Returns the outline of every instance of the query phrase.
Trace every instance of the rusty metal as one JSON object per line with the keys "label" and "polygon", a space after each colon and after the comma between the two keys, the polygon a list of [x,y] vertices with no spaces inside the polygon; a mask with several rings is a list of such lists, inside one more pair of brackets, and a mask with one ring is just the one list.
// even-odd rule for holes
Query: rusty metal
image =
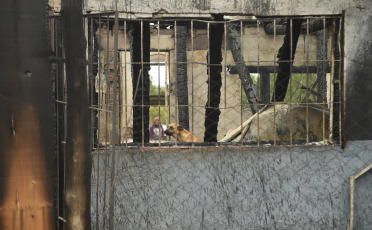
{"label": "rusty metal", "polygon": [[[161,109],[160,102],[160,62],[158,62],[158,104],[159,102],[158,107],[158,112],[159,116],[158,116],[160,119],[160,113]],[[158,45],[160,45],[160,21],[158,21],[157,23],[158,27],[157,25],[157,31]],[[159,147],[161,146],[161,136],[158,141]],[[160,50],[159,46],[157,51],[158,55],[160,55]]]}
{"label": "rusty metal", "polygon": [[[227,111],[235,110],[239,114],[237,105],[229,104],[231,96],[229,82],[231,82],[229,76],[229,70],[231,75],[236,73],[233,67],[230,72],[231,52],[227,44],[228,31],[227,26],[232,21],[215,21],[201,20],[157,19],[156,21],[148,19],[141,19],[141,40],[144,40],[144,23],[153,22],[152,37],[151,51],[159,55],[163,52],[178,52],[177,44],[179,37],[177,33],[179,27],[179,23],[190,22],[188,25],[188,38],[187,51],[189,55],[188,61],[178,61],[176,54],[172,60],[166,60],[174,65],[188,63],[189,72],[189,83],[191,103],[189,105],[191,117],[189,119],[191,123],[190,132],[198,132],[197,120],[199,115],[197,111],[202,107],[198,102],[198,98],[195,92],[201,89],[197,82],[200,77],[196,75],[196,71],[201,71],[196,69],[196,65],[201,68],[208,68],[208,82],[210,82],[210,68],[216,66],[221,66],[221,63],[212,63],[209,52],[205,62],[198,60],[196,54],[200,50],[206,51],[210,45],[205,38],[212,39],[209,29],[216,23],[223,23],[224,31],[223,38],[225,39],[221,49],[224,53],[224,59],[222,64],[225,68],[223,73],[225,74],[223,92],[224,103],[220,107]],[[249,45],[245,45],[244,50],[244,65],[248,66],[250,71],[259,73],[263,71],[269,71],[270,75],[271,81],[276,81],[277,75],[277,69],[278,59],[275,57],[277,53],[277,42],[282,38],[278,36],[277,31],[278,20],[282,20],[275,18],[264,18],[257,20],[253,19],[247,20],[237,20],[238,32],[240,29],[240,41],[245,42],[250,39],[254,39]],[[113,43],[113,35],[112,28],[114,27],[112,13],[89,16],[90,35],[92,38],[94,18],[100,23],[97,27],[96,37],[101,41],[105,36],[102,35],[104,30],[101,24],[101,17],[105,17],[106,22],[106,41],[98,42],[98,45],[103,45],[101,51],[97,54],[99,58],[98,64],[99,74],[104,67],[108,79],[110,75],[110,69],[113,64],[110,60],[110,56],[117,56],[117,52],[127,49],[127,32],[126,34],[127,21],[120,21],[120,26],[124,24],[124,33],[114,35],[119,37],[120,44],[115,48],[112,47]],[[120,97],[123,101],[117,109],[121,113],[127,110],[126,113],[129,113],[127,106],[132,99],[126,96],[128,92],[126,70],[123,73],[123,85],[121,85],[120,92],[113,93],[111,90],[101,94],[101,84],[105,83],[100,80],[100,74],[97,75],[98,83],[99,101],[96,105],[91,103],[89,107],[92,110],[98,111],[99,126],[106,127],[106,135],[102,136],[104,129],[97,128],[97,134],[103,139],[112,139],[113,131],[112,123],[117,119],[111,119],[113,112],[113,107],[112,100],[116,98],[115,94],[119,93]],[[303,50],[304,56],[300,56],[299,60],[296,59],[296,66],[291,66],[290,74],[297,73],[306,73],[306,78],[302,79],[306,81],[306,92],[315,91],[312,77],[315,70],[313,62],[325,62],[329,59],[322,60],[314,59],[311,55],[312,49],[311,44],[313,44],[310,28],[312,17],[306,17],[302,26],[306,29],[306,33],[300,36],[305,36]],[[323,115],[322,125],[323,133],[322,141],[326,144],[328,128],[326,127],[328,115],[325,96],[323,93],[323,102],[313,103],[307,96],[303,102],[296,102],[295,93],[298,88],[296,83],[290,77],[289,95],[287,95],[288,103],[293,107],[294,103],[306,106],[306,143],[311,142],[310,133],[310,123],[309,107],[318,105],[322,107]],[[269,52],[263,44],[263,39],[267,39],[263,31],[266,22],[273,23],[273,35],[271,38],[273,42],[273,48],[270,48],[270,52],[273,52],[274,59],[265,59],[265,52]],[[141,54],[141,60],[136,62],[131,63],[143,66],[148,64],[152,65],[156,64],[158,66],[157,77],[159,83],[162,78],[162,73],[159,67],[162,63],[158,62],[144,60],[144,52],[142,49]],[[260,146],[264,143],[261,138],[262,135],[261,126],[265,126],[261,119],[261,112],[257,116],[257,129],[255,132],[257,136],[255,144]],[[291,38],[290,50],[291,52],[289,63],[293,64],[294,60],[293,48],[294,44],[293,39],[293,23],[295,19],[289,19],[290,34]],[[238,114],[234,118],[237,123],[243,124],[247,116],[244,109],[241,98],[240,102],[240,120]],[[291,120],[289,132],[290,140],[288,145],[291,146],[295,144],[295,140],[293,134],[295,127]],[[160,101],[160,85],[157,85],[158,90],[157,99],[157,108],[159,115],[162,108]],[[167,37],[171,32],[174,36],[168,38],[174,40],[174,47],[169,48],[164,42],[169,42]],[[274,107],[274,115],[272,124],[277,130],[278,122],[276,118],[277,108]],[[131,141],[127,135],[122,138],[126,147],[132,146]],[[106,67],[101,63],[101,55],[107,52]],[[111,141],[105,141],[100,140],[102,146],[107,147],[99,147],[107,150],[110,147],[106,144]],[[323,22],[323,27],[327,28],[327,15],[320,18]],[[144,124],[145,119],[142,115],[142,133],[148,132]],[[337,114],[340,116],[338,122],[341,126],[338,131],[342,133],[342,114]],[[247,46],[252,47],[256,53],[248,55]],[[275,146],[279,144],[277,141],[277,133],[275,133],[272,144]],[[126,54],[119,60],[127,65]],[[142,105],[137,106],[142,108],[142,112],[147,106],[142,99]],[[178,111],[181,105],[171,105],[174,110]],[[239,142],[241,146],[247,146],[242,137]],[[130,126],[128,119],[122,121],[123,125]],[[335,105],[342,110],[343,101]],[[220,133],[227,132],[228,127],[217,131]],[[147,145],[142,137],[141,147],[146,147]],[[159,148],[163,147],[163,142],[159,141],[157,144]],[[111,79],[109,83],[115,90],[115,81],[113,84]],[[245,127],[241,126],[240,132],[245,133]],[[258,84],[261,84],[261,76],[256,78],[259,80]],[[106,97],[107,103],[103,103],[104,99],[100,96]],[[63,103],[65,100],[57,100],[57,103]],[[342,81],[337,81],[342,89]],[[240,98],[243,97],[243,93],[240,89]],[[102,118],[106,113],[106,122]],[[207,106],[211,107],[210,99]],[[93,52],[92,46],[90,49],[89,53]],[[90,65],[95,64],[90,59]],[[92,85],[90,85],[90,92],[92,92]],[[176,143],[176,146],[181,146],[180,143]],[[260,102],[259,107],[264,106]],[[106,42],[106,47],[110,47],[109,49],[105,48],[105,43]],[[301,67],[297,64],[302,62]],[[142,42],[140,47],[144,48]],[[173,117],[173,110],[170,112]],[[170,25],[172,27],[164,29]],[[333,62],[341,61],[338,59]],[[178,118],[174,119],[177,123]],[[322,71],[328,71],[326,68]],[[262,88],[260,94],[263,94]],[[292,120],[292,111],[290,117]],[[257,34],[254,38],[252,35]],[[106,126],[110,125],[111,129]],[[198,145],[192,144],[193,147]],[[198,21],[198,25],[194,24]],[[141,75],[145,74],[142,71]],[[145,93],[141,92],[142,96]],[[300,96],[303,97],[305,93]],[[120,27],[120,33],[122,31]],[[200,40],[202,37],[204,40]],[[120,133],[123,133],[121,129]]]}
{"label": "rusty metal", "polygon": [[[307,40],[306,47],[306,83],[307,91],[308,91],[309,83],[309,78],[308,68],[309,62],[309,19],[306,19],[306,42]],[[306,97],[306,135],[306,144],[310,143],[309,142],[309,104],[309,99],[307,95]],[[308,96],[308,92],[307,93]]]}
{"label": "rusty metal", "polygon": [[[177,46],[177,21],[174,21],[174,48],[175,52],[174,57],[175,61],[174,63],[177,69],[178,62],[177,51],[178,51]],[[176,123],[179,123],[178,110],[178,106],[176,103],[175,109]],[[176,146],[178,146],[177,135],[178,135],[176,132],[175,145]],[[175,86],[176,90],[178,88],[177,85],[177,79],[175,82]]]}
{"label": "rusty metal", "polygon": [[144,123],[145,125],[144,118],[144,81],[144,53],[143,35],[143,31],[144,27],[143,24],[143,20],[140,21],[141,31],[141,71],[141,79],[142,77],[141,86],[141,97],[142,103],[141,110],[142,114],[141,118],[142,118],[142,145],[143,147],[145,143],[145,139],[144,130],[145,130]]}
{"label": "rusty metal", "polygon": [[224,102],[224,107],[226,110],[227,104],[227,74],[226,70],[227,66],[226,62],[227,64],[227,29],[226,22],[224,22],[224,98],[225,104]]}
{"label": "rusty metal", "polygon": [[[97,107],[101,109],[101,53],[102,52],[98,51],[98,72],[97,70],[98,76],[98,94]],[[98,111],[97,130],[97,138],[98,142],[97,146],[97,150],[100,154],[100,143],[99,145],[100,139],[100,119],[101,113],[102,112]],[[98,204],[99,200],[97,195],[96,197],[96,208],[95,206],[96,216],[95,223],[97,227],[98,230],[100,225],[99,222],[99,208]],[[98,34],[99,32],[98,39],[100,40],[102,39],[101,22],[101,15],[99,15],[98,20]],[[99,177],[100,173],[99,167],[100,163],[100,159],[97,159],[97,166],[96,182],[98,186],[100,183]],[[99,190],[97,185],[96,193],[98,194]],[[98,50],[100,50],[100,45],[98,45]]]}
{"label": "rusty metal", "polygon": [[[322,94],[322,101],[323,119],[323,143],[325,143],[326,139],[325,115],[325,99],[326,93],[328,89],[328,86],[326,86],[325,89]],[[326,43],[326,32],[324,31],[323,36],[323,48],[325,51]],[[326,27],[326,19],[327,18],[323,17],[323,31]],[[327,75],[324,72],[324,68],[322,69],[322,73],[325,77]],[[322,60],[322,62],[326,62],[326,60]],[[327,49],[325,52],[327,53]],[[328,58],[328,55],[327,56]]]}
{"label": "rusty metal", "polygon": [[118,67],[117,69],[118,61],[118,52],[117,54],[118,46],[118,30],[119,22],[118,17],[118,13],[116,10],[115,14],[114,31],[114,61],[113,66],[114,70],[113,83],[113,101],[112,124],[112,130],[111,157],[112,162],[111,163],[111,189],[109,199],[110,216],[109,223],[109,229],[114,229],[114,218],[113,220],[114,212],[114,205],[115,189],[115,185],[114,180],[116,172],[115,164],[116,160],[116,121],[117,103],[116,105],[117,99],[117,87]]}
{"label": "rusty metal", "polygon": [[[276,116],[275,103],[275,99],[273,96],[274,102],[273,100],[274,106],[274,111],[273,109],[274,115],[273,121],[274,125],[274,136],[273,145],[276,146],[277,132],[276,133],[277,128],[276,123]],[[277,50],[276,43],[276,20],[273,21],[274,29],[274,50]],[[274,82],[276,82],[276,75],[277,77],[276,68],[276,63],[277,63],[276,59],[276,55],[274,52]],[[273,95],[275,95],[275,86],[273,90]]]}
{"label": "rusty metal", "polygon": [[350,204],[349,221],[349,225],[347,230],[353,230],[354,226],[354,207],[355,189],[355,180],[367,172],[372,169],[372,164],[371,164],[359,172],[351,176],[350,177]]}
{"label": "rusty metal", "polygon": [[[245,132],[245,128],[243,126],[243,106],[242,101],[243,93],[241,88],[243,87],[240,87],[241,104],[240,109],[241,127],[241,133]],[[241,19],[240,24],[240,42],[244,41],[243,40],[243,22]],[[241,139],[240,140],[242,146],[243,144],[243,135],[241,135]],[[247,91],[245,92],[248,99],[249,95],[247,95]],[[247,125],[247,130],[248,128],[248,123]],[[252,106],[251,103],[250,106]]]}
{"label": "rusty metal", "polygon": [[[104,192],[106,195],[107,189],[107,171],[109,155],[108,140],[108,114],[106,111],[105,116],[105,154],[106,156],[105,161],[105,166],[104,175],[105,173],[104,182]],[[106,110],[109,110],[109,106],[107,102],[109,101],[110,97],[110,88],[109,86],[110,82],[109,80],[110,76],[109,61],[109,49],[107,48],[106,57],[106,84],[107,90],[106,88],[107,93],[105,94],[106,100],[106,105],[105,103]],[[108,47],[109,47],[109,31],[110,25],[109,14],[107,14],[106,25],[107,23],[107,40],[106,47]],[[103,219],[102,222],[104,226],[106,222],[106,215],[103,215]],[[106,206],[106,196],[104,196],[103,200],[103,204],[105,208]]]}
{"label": "rusty metal", "polygon": [[[257,22],[257,57],[257,73],[260,74],[260,42],[259,44],[260,38],[260,23],[258,19]],[[260,129],[259,117],[260,109],[258,109],[257,112],[257,146],[260,146],[260,133],[259,129]],[[260,107],[262,106],[260,101],[258,101],[258,108],[262,108]],[[257,97],[260,98],[261,94],[257,94]],[[260,82],[261,80],[261,75],[260,77]]]}
{"label": "rusty metal", "polygon": [[[208,92],[212,91],[211,90],[210,88],[211,74],[211,70],[210,68],[211,64],[210,57],[211,55],[209,51],[210,51],[210,42],[209,44],[210,38],[210,22],[207,22],[207,48],[208,52],[207,56],[208,76]],[[210,103],[211,101],[211,96],[212,95],[208,94],[208,107],[211,107]]]}
{"label": "rusty metal", "polygon": [[341,41],[341,36],[343,26],[342,21],[343,23],[343,17],[339,18],[339,22],[338,41],[338,46],[337,46],[339,50],[339,58],[338,62],[340,62],[339,65],[339,79],[338,77],[339,83],[338,81],[339,89],[339,143],[340,145],[343,144],[342,128],[343,122],[342,116],[344,112],[343,109],[344,102],[345,100],[343,98],[343,86],[342,88],[343,77],[342,62],[341,57],[343,56],[342,52]]}
{"label": "rusty metal", "polygon": [[[194,21],[191,21],[191,26],[190,30],[191,36],[191,89],[193,93],[194,91],[194,53]],[[194,99],[194,95],[192,92],[191,99],[191,106],[192,104],[191,112],[191,133],[194,133],[194,103],[195,103]],[[194,142],[192,142],[192,147],[194,147]]]}
{"label": "rusty metal", "polygon": [[[127,148],[128,146],[128,132],[127,134],[128,126],[128,121],[129,121],[127,117],[128,117],[128,105],[127,90],[128,92],[127,85],[127,64],[127,56],[125,52],[124,59],[124,65],[125,69],[124,72],[124,92],[125,96],[124,100],[125,100],[124,106],[125,110],[125,122],[126,132],[124,132],[125,138],[125,144]],[[124,49],[126,53],[127,51],[127,20],[124,20]]]}

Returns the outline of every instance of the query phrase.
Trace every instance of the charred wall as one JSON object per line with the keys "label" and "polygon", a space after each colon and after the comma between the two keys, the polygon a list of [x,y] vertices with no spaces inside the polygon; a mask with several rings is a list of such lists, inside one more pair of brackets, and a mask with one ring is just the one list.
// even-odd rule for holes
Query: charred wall
{"label": "charred wall", "polygon": [[345,26],[345,94],[345,136],[346,140],[372,140],[372,105],[371,101],[372,95],[372,80],[371,76],[372,70],[372,45],[370,39],[372,35],[372,8],[360,9],[356,8],[346,11]]}

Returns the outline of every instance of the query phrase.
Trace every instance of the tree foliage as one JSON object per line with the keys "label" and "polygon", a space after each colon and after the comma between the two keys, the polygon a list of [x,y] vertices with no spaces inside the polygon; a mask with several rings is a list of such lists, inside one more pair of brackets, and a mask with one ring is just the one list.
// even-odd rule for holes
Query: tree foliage
{"label": "tree foliage", "polygon": [[[159,117],[161,125],[162,124],[166,124],[166,111],[165,106],[158,106],[152,105],[154,106],[150,106],[150,113],[149,117],[150,121],[149,120],[150,124],[152,124],[155,117]],[[150,91],[149,95],[152,96],[156,96],[160,95],[161,96],[165,96],[165,88],[164,86],[154,85],[151,80],[151,77],[150,80]]]}
{"label": "tree foliage", "polygon": [[[301,89],[302,86],[309,88],[311,88],[315,82],[317,75],[312,73],[307,74],[306,73],[302,74],[292,74],[290,80],[290,81],[284,102],[287,103],[302,103],[306,102],[307,89]],[[276,74],[271,73],[270,76],[270,97],[271,99],[274,92],[274,86],[276,78]],[[256,85],[258,90],[260,87],[260,78],[258,74],[250,74],[253,81],[254,85]],[[242,103],[244,108],[249,108],[249,104],[246,96],[243,90],[242,93]],[[316,97],[314,94],[310,94],[309,98],[309,102],[316,102]]]}

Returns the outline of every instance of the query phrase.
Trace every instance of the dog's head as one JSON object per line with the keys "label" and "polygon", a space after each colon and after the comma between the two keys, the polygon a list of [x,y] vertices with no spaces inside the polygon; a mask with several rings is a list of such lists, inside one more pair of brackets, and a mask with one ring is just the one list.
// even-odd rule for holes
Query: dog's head
{"label": "dog's head", "polygon": [[169,136],[174,136],[175,138],[176,134],[180,134],[178,133],[184,130],[183,126],[178,124],[173,123],[168,125],[166,131],[165,129],[164,133]]}

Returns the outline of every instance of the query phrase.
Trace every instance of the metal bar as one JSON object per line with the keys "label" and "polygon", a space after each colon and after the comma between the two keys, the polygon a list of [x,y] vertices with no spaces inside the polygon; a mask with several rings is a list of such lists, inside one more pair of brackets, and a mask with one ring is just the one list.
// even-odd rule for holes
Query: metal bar
{"label": "metal bar", "polygon": [[[106,208],[106,196],[107,186],[106,188],[107,182],[107,171],[109,156],[109,152],[107,144],[108,142],[108,115],[106,111],[105,116],[105,152],[106,156],[105,160],[104,181],[104,195],[103,206],[105,210]],[[107,89],[106,98],[105,102],[106,110],[108,110],[108,103],[110,96],[110,84],[109,79],[110,75],[109,64],[109,49],[107,49],[106,58],[106,85]],[[108,15],[106,21],[107,25],[107,42],[106,47],[109,47],[109,39],[110,23]],[[106,215],[104,213],[103,218],[103,224],[101,225],[105,226],[106,219]]]}
{"label": "metal bar", "polygon": [[[160,114],[161,115],[160,97],[160,64],[158,59],[158,106],[159,122],[160,130],[160,134],[158,142],[159,143],[159,147],[161,146],[162,130],[161,118]],[[158,44],[160,44],[160,21],[158,21],[157,36],[158,40]],[[158,46],[158,55],[160,55],[160,49]]]}
{"label": "metal bar", "polygon": [[[240,110],[241,125],[241,129],[240,134],[241,132],[241,136],[240,143],[242,147],[244,139],[242,134],[243,134],[244,127],[243,126],[243,107],[242,98],[243,96],[242,85],[238,88],[240,88],[240,93],[241,101],[240,99],[241,104],[240,108],[241,112]],[[244,41],[243,40],[243,22],[241,19],[240,24],[240,42]],[[248,96],[247,91],[245,91],[247,99],[249,100],[249,94]],[[244,57],[242,57],[244,65],[242,66],[245,66],[244,59]],[[254,106],[250,103],[249,104],[250,106]],[[250,124],[247,124],[247,128],[248,126]],[[253,87],[253,83],[252,81],[252,85]],[[253,111],[252,114],[253,115],[254,115]],[[242,82],[242,77],[241,80]],[[250,74],[249,72],[248,74]],[[252,108],[251,109],[252,111]]]}
{"label": "metal bar", "polygon": [[355,184],[355,178],[353,174],[350,178],[350,217],[348,230],[353,230],[354,220],[354,200]]}
{"label": "metal bar", "polygon": [[[323,143],[325,143],[325,138],[326,133],[325,128],[325,102],[325,96],[328,90],[327,83],[325,83],[325,87],[323,83],[322,100],[322,116],[323,138]],[[326,55],[326,59],[328,59],[328,57],[327,52],[328,54],[327,48],[326,31],[325,32],[326,24],[326,19],[324,16],[323,21],[323,30],[324,28],[323,37],[323,49]],[[323,62],[322,75],[325,78],[324,81],[327,82],[325,70],[324,66],[327,65]],[[326,63],[329,61],[325,60],[322,61],[328,61]],[[322,58],[324,59],[324,57]]]}
{"label": "metal bar", "polygon": [[[308,71],[309,59],[309,19],[307,19],[306,24],[307,25],[306,28],[306,84],[307,90],[308,92],[309,82],[309,75]],[[308,96],[304,99],[306,99],[306,142],[308,145],[309,141],[309,104],[308,106],[309,101],[309,97]]]}
{"label": "metal bar", "polygon": [[343,90],[342,79],[343,81],[342,74],[342,64],[341,55],[342,57],[341,39],[342,23],[342,17],[340,17],[339,22],[338,41],[337,40],[338,44],[339,55],[338,59],[339,63],[339,75],[338,79],[339,91],[339,143],[341,146],[342,142],[342,121],[343,105],[344,101],[342,95]]}
{"label": "metal bar", "polygon": [[[289,97],[290,95],[289,102],[289,114],[290,120],[290,144],[292,147],[293,143],[293,119],[291,114],[292,114],[291,110],[292,110],[292,73],[292,69],[293,63],[292,65],[293,57],[293,19],[290,19],[290,70],[289,74],[290,86],[290,92]],[[283,99],[284,101],[284,98]]]}
{"label": "metal bar", "polygon": [[[277,133],[276,120],[276,111],[275,98],[276,97],[272,96],[274,105],[273,110],[274,115],[273,119],[274,125],[274,141],[273,145],[276,146]],[[274,48],[275,52],[277,50],[276,43],[276,20],[273,21],[274,29]],[[277,74],[276,71],[276,56],[274,52],[274,58],[273,56],[274,64],[274,84],[276,81]],[[273,95],[275,95],[275,85],[273,88]]]}
{"label": "metal bar", "polygon": [[114,182],[115,174],[116,170],[115,172],[116,151],[115,153],[116,147],[116,113],[117,107],[116,103],[117,99],[116,95],[117,87],[117,73],[118,75],[117,68],[118,56],[117,52],[118,48],[118,13],[116,10],[115,14],[114,33],[115,34],[114,41],[114,64],[113,69],[114,67],[113,86],[113,102],[112,125],[112,142],[111,146],[112,150],[111,163],[111,184],[110,199],[109,203],[110,209],[109,216],[110,214],[109,229],[114,229],[114,205],[115,187]]}
{"label": "metal bar", "polygon": [[[259,38],[260,34],[259,25],[259,21],[258,19],[256,23],[257,29],[257,73],[260,73],[260,49]],[[260,103],[258,100],[257,121],[257,146],[261,145],[260,144],[260,142],[259,119],[260,107],[261,107]],[[259,98],[261,94],[258,91],[257,97]],[[258,80],[257,82],[259,82]],[[260,77],[261,79],[261,76]]]}
{"label": "metal bar", "polygon": [[144,27],[143,24],[143,20],[141,20],[141,57],[141,69],[142,69],[141,73],[142,77],[141,75],[142,80],[141,81],[141,97],[142,103],[141,101],[142,107],[141,106],[142,129],[142,145],[144,148],[145,139],[144,141],[145,137],[144,130],[145,130],[144,123],[144,106],[143,108],[144,102],[144,65],[143,61],[144,57],[144,53],[143,35],[143,31]]}
{"label": "metal bar", "polygon": [[[193,29],[194,31],[194,26],[193,22],[195,21],[191,21],[191,58],[191,86],[192,90],[191,97],[191,105],[192,103],[191,112],[191,133],[194,133],[194,71],[193,73],[194,69],[194,34]],[[192,147],[194,147],[194,142],[192,142]]]}
{"label": "metal bar", "polygon": [[[96,229],[100,230],[99,219],[99,209],[98,204],[99,200],[99,196],[98,196],[100,184],[99,178],[100,172],[99,167],[100,169],[100,157],[97,157],[97,171],[96,178],[97,176],[96,182],[97,186],[96,191],[96,210],[95,208],[96,214]],[[101,107],[101,54],[99,42],[98,43],[98,71],[98,96],[97,107]],[[101,113],[102,112],[98,111],[97,132],[97,136],[98,144],[97,142],[98,154],[100,151],[100,117]],[[102,33],[101,28],[101,15],[99,15],[98,23],[99,37],[99,41],[101,41],[101,37]]]}
{"label": "metal bar", "polygon": [[[90,107],[93,107],[93,84],[94,80],[93,73],[93,54],[94,50],[93,49],[94,43],[93,24],[93,18],[90,18],[90,36],[89,43],[90,49],[88,52],[91,54],[87,56],[90,58],[89,62],[89,66],[88,77],[90,84],[89,83],[90,93]],[[94,146],[94,140],[93,129],[94,131],[93,124],[94,119],[93,116],[93,110],[90,110],[90,128],[89,132],[90,138],[90,147],[89,151],[91,155],[92,154],[92,150]],[[89,24],[88,27],[89,29]]]}
{"label": "metal bar", "polygon": [[208,107],[211,107],[210,102],[210,96],[211,86],[210,88],[211,82],[210,84],[211,78],[211,72],[210,68],[211,64],[210,57],[210,22],[207,22],[207,42],[208,40],[207,47],[208,53],[207,53],[208,73]]}
{"label": "metal bar", "polygon": [[356,174],[352,175],[350,178],[350,214],[349,225],[348,230],[353,230],[354,220],[354,206],[355,188],[355,180],[357,179],[368,171],[372,168],[372,164],[371,164]]}
{"label": "metal bar", "polygon": [[[177,34],[177,21],[174,21],[174,44],[175,48],[174,61],[175,68],[177,69],[178,62],[177,53],[177,39],[178,41]],[[176,125],[178,122],[178,107],[175,100],[175,111]],[[176,131],[175,140],[175,145],[177,148],[178,144],[177,137],[178,133]],[[177,81],[175,77],[175,87],[177,90]]]}
{"label": "metal bar", "polygon": [[227,104],[227,73],[226,68],[227,70],[227,26],[225,21],[224,24],[224,103],[225,101],[224,106],[226,110]]}
{"label": "metal bar", "polygon": [[128,127],[128,123],[129,121],[127,117],[128,117],[128,100],[127,95],[128,91],[127,86],[127,46],[126,48],[127,40],[127,20],[125,20],[124,23],[124,51],[125,49],[124,58],[124,88],[125,111],[125,133],[124,131],[125,139],[125,144],[127,148],[128,146],[128,131],[127,133]]}

